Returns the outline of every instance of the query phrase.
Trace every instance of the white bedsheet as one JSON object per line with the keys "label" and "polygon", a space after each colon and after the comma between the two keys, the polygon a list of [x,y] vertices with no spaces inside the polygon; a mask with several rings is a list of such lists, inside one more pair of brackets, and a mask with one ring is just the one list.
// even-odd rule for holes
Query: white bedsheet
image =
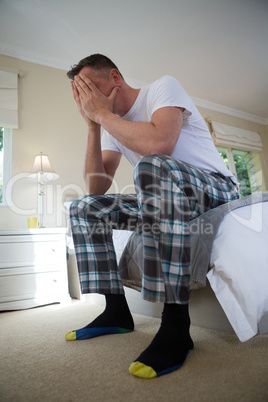
{"label": "white bedsheet", "polygon": [[114,247],[116,252],[117,262],[119,263],[121,256],[129,239],[129,238],[133,233],[133,231],[125,230],[118,230],[114,229],[113,232],[113,237]]}
{"label": "white bedsheet", "polygon": [[258,334],[258,324],[263,316],[268,312],[268,202],[264,202],[242,207],[230,212],[226,215],[221,223],[214,240],[210,259],[212,268],[208,273],[207,277],[214,292],[224,311],[239,339],[243,342]]}

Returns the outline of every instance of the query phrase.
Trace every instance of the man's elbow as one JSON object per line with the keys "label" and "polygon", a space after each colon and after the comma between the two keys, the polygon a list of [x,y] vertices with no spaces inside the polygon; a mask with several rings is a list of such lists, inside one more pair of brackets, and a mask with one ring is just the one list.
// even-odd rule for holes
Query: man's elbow
{"label": "man's elbow", "polygon": [[88,174],[84,174],[84,180],[86,188],[87,193],[93,195],[102,195],[106,193],[109,189],[111,184],[110,185],[109,180],[103,178],[99,178],[93,177],[92,176]]}
{"label": "man's elbow", "polygon": [[148,151],[147,155],[169,155],[169,156],[173,153],[174,147],[169,144],[165,143],[161,143],[163,144],[158,144],[155,146],[150,147],[150,149],[148,149]]}
{"label": "man's elbow", "polygon": [[104,188],[103,188],[99,186],[95,186],[91,185],[90,186],[86,185],[86,188],[87,194],[92,195],[103,195],[109,190]]}

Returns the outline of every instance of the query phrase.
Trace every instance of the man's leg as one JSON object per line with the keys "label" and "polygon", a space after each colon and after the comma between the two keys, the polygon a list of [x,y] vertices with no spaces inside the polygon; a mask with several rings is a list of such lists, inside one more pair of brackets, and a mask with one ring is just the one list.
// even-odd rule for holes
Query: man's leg
{"label": "man's leg", "polygon": [[151,301],[164,301],[164,307],[160,329],[149,346],[130,367],[130,372],[136,376],[146,378],[151,378],[171,372],[182,366],[188,354],[193,348],[193,342],[189,334],[190,322],[188,308],[190,289],[190,242],[189,221],[209,209],[238,197],[237,190],[228,178],[227,181],[207,174],[189,165],[165,156],[144,156],[135,170],[135,179],[136,189],[141,211],[144,251],[143,294],[144,298]]}
{"label": "man's leg", "polygon": [[70,219],[75,249],[81,288],[81,293],[100,293],[105,295],[106,303],[106,307],[103,313],[92,322],[80,329],[72,331],[66,334],[66,340],[76,340],[87,339],[106,334],[131,332],[134,328],[134,323],[125,298],[120,276],[118,272],[116,257],[113,244],[112,235],[112,229],[125,229],[134,230],[138,224],[139,218],[136,196],[106,195],[108,196],[87,196],[77,200],[71,205],[70,212]]}

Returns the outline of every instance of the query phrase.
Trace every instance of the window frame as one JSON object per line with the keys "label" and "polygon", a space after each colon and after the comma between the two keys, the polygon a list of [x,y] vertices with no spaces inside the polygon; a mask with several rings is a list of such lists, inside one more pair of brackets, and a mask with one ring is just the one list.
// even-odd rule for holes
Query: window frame
{"label": "window frame", "polygon": [[[251,152],[251,157],[254,158],[254,154],[259,156],[258,157],[260,166],[262,173],[262,152],[256,151],[257,150],[244,149],[241,147],[233,147],[225,145],[217,145],[216,147],[219,153],[223,150],[226,151],[228,161],[229,165],[229,169],[231,172],[236,178],[239,181],[237,173],[233,151]],[[251,188],[251,190],[255,182],[256,190],[252,191],[251,194],[258,191],[265,191],[265,187],[263,181],[263,179],[259,180],[258,175],[259,171],[258,170],[254,170],[254,174],[249,176],[249,177]]]}
{"label": "window frame", "polygon": [[[216,149],[221,148],[226,150],[229,165],[229,169],[235,176],[238,180],[236,171],[237,171],[235,164],[234,156],[232,151],[235,150],[252,153],[253,164],[255,169],[254,176],[257,186],[257,191],[266,191],[266,185],[264,179],[264,166],[265,166],[263,153],[262,142],[259,132],[255,131],[251,131],[247,129],[229,125],[230,124],[221,123],[207,118],[205,119]],[[251,184],[252,182],[251,177],[249,177]],[[255,158],[257,154],[258,158]]]}
{"label": "window frame", "polygon": [[4,128],[3,139],[3,173],[2,202],[0,202],[0,207],[6,206],[10,205],[11,197],[11,186],[7,186],[10,181],[12,177],[12,128],[2,127]]}

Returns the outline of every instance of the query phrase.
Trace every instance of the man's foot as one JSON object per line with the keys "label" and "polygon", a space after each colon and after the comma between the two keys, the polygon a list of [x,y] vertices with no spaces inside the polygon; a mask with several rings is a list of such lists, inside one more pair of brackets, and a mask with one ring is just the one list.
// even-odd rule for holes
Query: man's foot
{"label": "man's foot", "polygon": [[92,322],[83,328],[66,333],[65,339],[69,341],[89,339],[103,335],[110,334],[120,334],[134,331],[134,324],[133,319],[128,306],[124,295],[116,295],[108,294],[110,295],[105,295],[106,299],[106,307],[103,313],[99,316]]}
{"label": "man's foot", "polygon": [[[151,343],[148,347],[130,366],[129,371],[135,376],[142,378],[153,378],[170,373],[180,368],[183,364],[187,356],[193,349],[194,345],[189,333],[189,329],[190,321],[188,313],[188,306],[174,305],[165,305],[160,329]],[[178,309],[181,311],[179,320],[177,314],[173,314]],[[170,314],[166,314],[166,310],[175,310]],[[173,308],[169,306],[180,306]]]}

